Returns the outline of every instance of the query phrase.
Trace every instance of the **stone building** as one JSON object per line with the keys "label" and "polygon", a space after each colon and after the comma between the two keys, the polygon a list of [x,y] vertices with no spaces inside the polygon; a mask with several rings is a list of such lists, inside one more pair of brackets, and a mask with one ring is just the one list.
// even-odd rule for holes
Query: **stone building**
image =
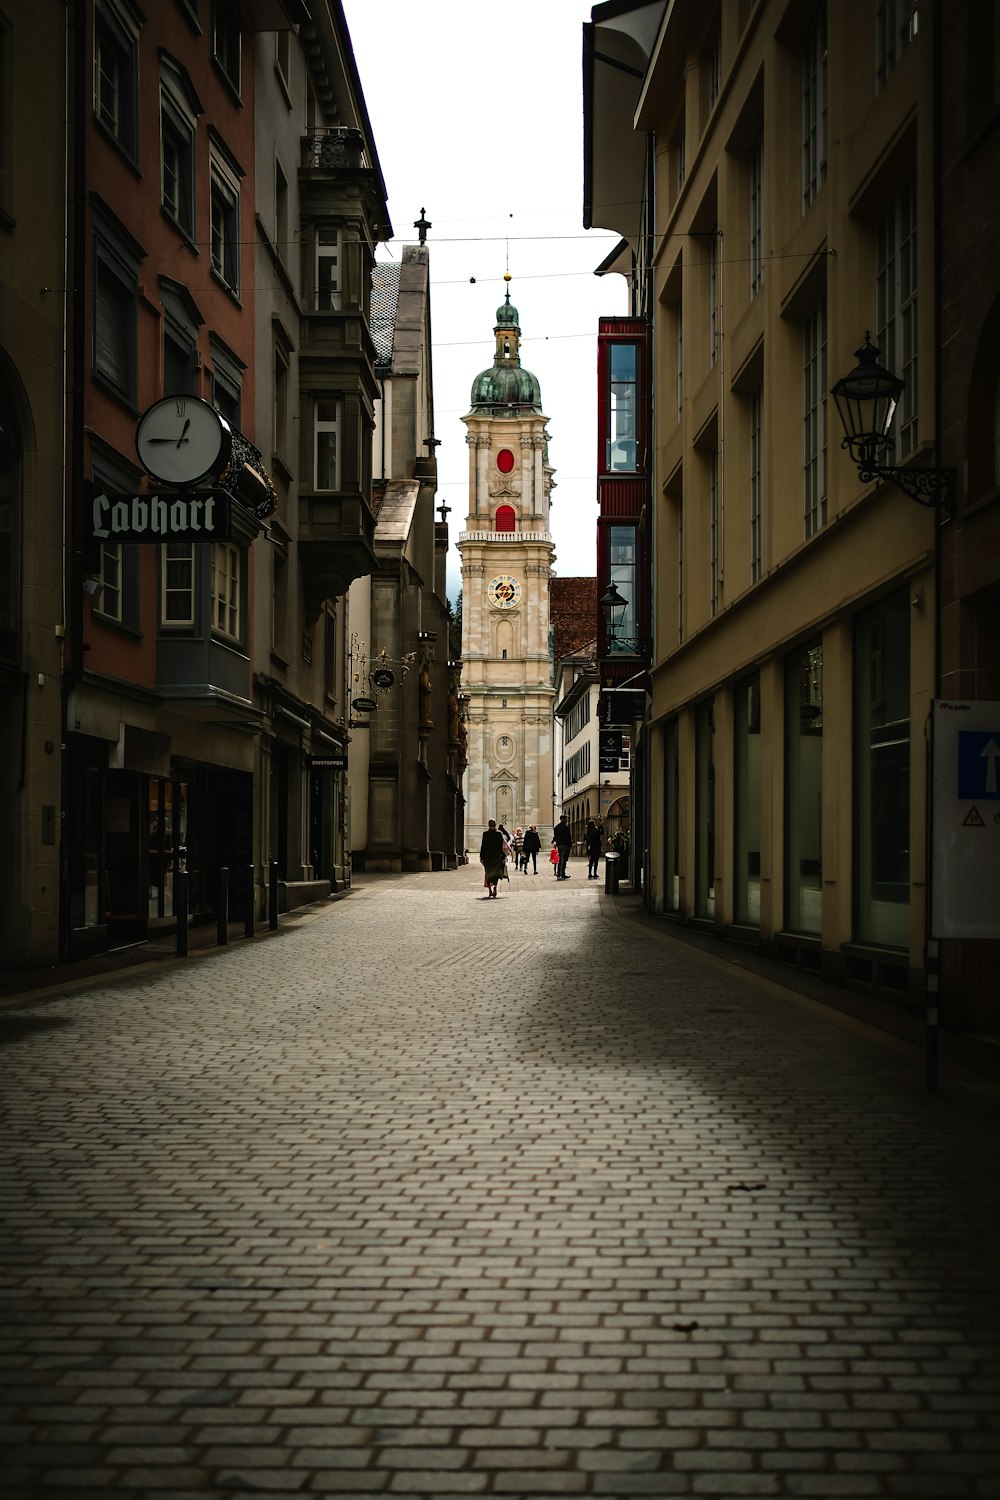
{"label": "stone building", "polygon": [[435,516],[436,466],[431,345],[430,254],[424,242],[403,247],[398,260],[376,264],[372,288],[372,321],[378,384],[373,453],[376,563],[371,575],[353,583],[349,598],[351,698],[368,698],[374,709],[351,708],[350,770],[352,867],[361,870],[424,870],[456,867],[461,843],[461,777],[457,761],[460,746],[450,700],[457,690],[448,658],[448,615],[445,572],[448,537],[446,521]]}
{"label": "stone building", "polygon": [[55,0],[21,0],[0,14],[0,726],[0,965],[51,963],[58,954],[59,874],[62,749],[60,670],[65,631],[62,590],[64,365],[63,334],[70,272],[62,229],[66,198],[65,66],[66,8]]}
{"label": "stone building", "polygon": [[[997,296],[995,197],[984,187],[997,162],[995,75],[976,61],[996,54],[996,7],[951,7],[847,0],[775,0],[718,4],[599,3],[585,29],[585,225],[617,229],[625,243],[614,267],[629,276],[632,315],[648,329],[649,506],[643,519],[651,581],[647,610],[630,633],[648,640],[650,701],[639,726],[644,773],[644,898],[654,911],[758,944],[763,951],[919,1010],[926,991],[930,849],[927,726],[937,692],[984,695],[995,690],[996,569],[990,565],[996,481],[996,336],[986,337]],[[957,525],[942,504],[920,505],[889,479],[864,481],[843,445],[831,387],[855,365],[868,329],[884,364],[905,382],[885,463],[919,470],[951,460],[958,467]],[[980,959],[969,954],[955,997],[968,1021],[986,1001]],[[947,249],[948,320],[942,324],[941,237]],[[942,196],[939,156],[950,141],[948,192]],[[948,377],[947,444],[941,410],[942,378]],[[938,74],[947,29],[948,86]]]}
{"label": "stone building", "polygon": [[468,697],[467,845],[475,850],[490,817],[508,827],[549,824],[552,806],[552,708],[554,697],[550,635],[549,592],[553,547],[549,526],[553,469],[548,462],[548,436],[538,379],[520,365],[520,319],[508,287],[495,324],[495,361],[473,381],[470,412],[464,418],[470,452],[468,514],[457,544],[461,558],[463,599],[463,690]]}

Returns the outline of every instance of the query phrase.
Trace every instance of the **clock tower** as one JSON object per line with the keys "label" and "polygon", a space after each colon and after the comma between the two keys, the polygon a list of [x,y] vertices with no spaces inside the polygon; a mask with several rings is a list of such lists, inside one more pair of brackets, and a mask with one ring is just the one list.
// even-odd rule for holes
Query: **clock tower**
{"label": "clock tower", "polygon": [[495,324],[496,351],[493,365],[477,376],[472,386],[471,409],[464,419],[470,456],[468,514],[457,544],[462,564],[462,688],[468,695],[467,845],[474,860],[490,817],[513,831],[536,823],[546,847],[552,824],[552,711],[554,696],[549,640],[549,582],[554,551],[548,527],[553,470],[548,462],[548,437],[537,378],[521,367],[519,314],[511,303],[509,284]]}

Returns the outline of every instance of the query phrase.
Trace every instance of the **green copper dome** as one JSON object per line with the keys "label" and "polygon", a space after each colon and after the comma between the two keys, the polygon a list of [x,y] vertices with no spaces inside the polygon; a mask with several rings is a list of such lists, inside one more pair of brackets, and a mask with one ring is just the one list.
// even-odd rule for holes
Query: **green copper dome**
{"label": "green copper dome", "polygon": [[498,309],[494,331],[496,338],[496,352],[493,366],[478,375],[472,385],[471,402],[472,408],[515,407],[541,413],[541,399],[539,382],[535,376],[520,366],[519,349],[520,328],[518,309],[510,302],[510,292],[508,287],[504,303]]}

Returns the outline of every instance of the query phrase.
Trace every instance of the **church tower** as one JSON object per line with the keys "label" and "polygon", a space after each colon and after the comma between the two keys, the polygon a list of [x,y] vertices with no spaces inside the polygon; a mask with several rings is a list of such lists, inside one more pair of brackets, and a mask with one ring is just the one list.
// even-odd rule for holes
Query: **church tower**
{"label": "church tower", "polygon": [[490,817],[511,830],[537,824],[546,847],[552,821],[552,710],[554,698],[549,639],[549,583],[554,552],[548,525],[553,471],[548,462],[547,434],[538,379],[520,364],[518,309],[511,304],[509,284],[495,324],[495,363],[473,382],[470,413],[464,417],[470,454],[468,515],[457,543],[462,565],[462,688],[468,695],[467,845],[474,859]]}

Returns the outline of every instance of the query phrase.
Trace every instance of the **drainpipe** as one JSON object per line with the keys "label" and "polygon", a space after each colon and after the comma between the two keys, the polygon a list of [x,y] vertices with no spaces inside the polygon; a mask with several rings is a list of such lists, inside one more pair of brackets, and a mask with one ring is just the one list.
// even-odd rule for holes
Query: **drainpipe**
{"label": "drainpipe", "polygon": [[[934,424],[935,464],[942,464],[942,248],[941,206],[943,162],[942,125],[942,69],[941,50],[943,43],[942,10],[940,0],[932,0],[930,45],[932,77],[932,172],[931,176],[933,239],[933,335],[935,355],[934,388]],[[927,742],[925,818],[925,946],[926,1060],[926,1089],[933,1093],[938,1087],[939,995],[940,943],[933,933],[933,901],[934,835],[933,732]],[[941,583],[942,571],[941,516],[934,511],[933,594],[933,663],[932,696],[941,697]],[[933,731],[933,711],[929,725]]]}
{"label": "drainpipe", "polygon": [[67,113],[66,163],[70,166],[70,128],[72,122],[72,171],[69,179],[72,207],[67,206],[64,218],[66,241],[64,264],[68,282],[65,303],[69,333],[66,362],[66,384],[70,394],[67,414],[69,431],[64,431],[63,500],[64,530],[63,548],[64,640],[62,685],[61,812],[59,926],[61,958],[70,958],[72,924],[70,910],[70,836],[69,809],[74,796],[68,751],[70,693],[83,674],[83,546],[80,498],[83,470],[86,361],[85,331],[86,215],[87,50],[86,5],[78,0],[67,12],[66,47]]}

